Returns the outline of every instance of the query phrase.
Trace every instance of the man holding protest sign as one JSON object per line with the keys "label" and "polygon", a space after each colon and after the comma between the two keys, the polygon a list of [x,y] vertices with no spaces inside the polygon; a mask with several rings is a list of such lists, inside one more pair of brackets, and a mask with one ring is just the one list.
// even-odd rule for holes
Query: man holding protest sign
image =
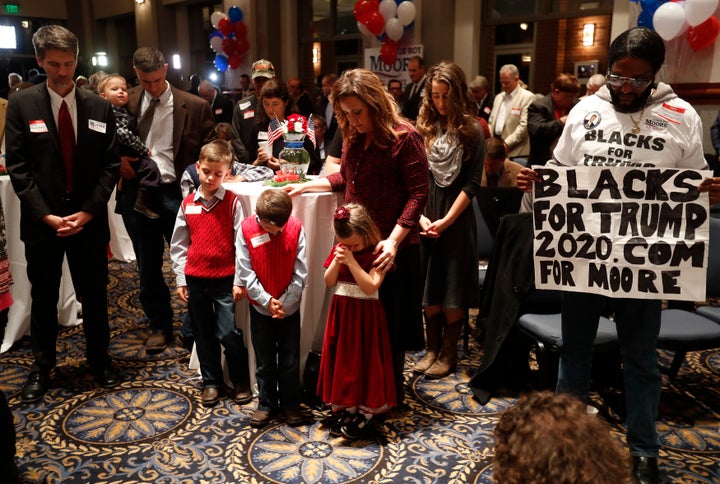
{"label": "man holding protest sign", "polygon": [[[655,82],[655,77],[664,62],[665,48],[660,36],[648,28],[633,28],[623,33],[612,42],[608,55],[609,68],[607,84],[595,94],[580,101],[571,112],[548,166],[578,167],[572,170],[543,173],[525,167],[518,176],[518,187],[529,192],[537,182],[534,210],[536,229],[548,215],[546,199],[538,199],[538,193],[547,193],[547,187],[561,177],[567,181],[569,202],[564,208],[566,216],[564,232],[583,231],[596,241],[594,258],[608,261],[597,266],[602,268],[618,262],[630,265],[639,254],[642,242],[634,246],[630,243],[609,255],[618,240],[608,241],[607,232],[627,232],[630,240],[639,226],[644,236],[647,223],[655,213],[658,218],[645,247],[645,265],[652,265],[647,247],[659,239],[664,229],[693,248],[696,224],[707,223],[707,200],[697,192],[710,192],[710,204],[720,202],[720,178],[703,178],[706,174],[695,171],[707,168],[701,148],[702,128],[700,118],[690,104],[677,97],[669,85]],[[669,274],[663,274],[650,284],[652,275],[641,284],[626,288],[621,285],[610,300],[622,353],[627,413],[628,443],[633,462],[634,482],[649,483],[659,482],[657,459],[660,444],[655,424],[662,382],[657,365],[656,344],[660,326],[661,300],[676,287]],[[564,286],[562,306],[562,347],[557,390],[586,398],[589,391],[592,349],[601,309],[608,300],[599,289],[581,285],[581,277],[573,276],[572,266],[584,255],[575,255],[576,259],[566,261],[566,274],[578,287]],[[629,225],[622,226],[624,202],[613,200],[613,192],[639,203],[635,221],[626,220]],[[617,208],[600,208],[601,201],[619,203],[622,207],[610,216],[603,212]],[[593,228],[578,214],[596,210]],[[575,182],[572,177],[592,173],[587,187]],[[596,195],[595,206],[578,204],[572,198],[591,198]],[[668,180],[677,191],[666,198],[662,188]],[[651,199],[658,201],[657,209],[643,202]],[[662,210],[677,220],[663,221]],[[558,245],[556,255],[559,260],[565,247]],[[628,171],[608,169],[617,166],[634,168]],[[536,238],[536,263],[541,256]],[[659,204],[663,201],[677,202],[664,207]]]}

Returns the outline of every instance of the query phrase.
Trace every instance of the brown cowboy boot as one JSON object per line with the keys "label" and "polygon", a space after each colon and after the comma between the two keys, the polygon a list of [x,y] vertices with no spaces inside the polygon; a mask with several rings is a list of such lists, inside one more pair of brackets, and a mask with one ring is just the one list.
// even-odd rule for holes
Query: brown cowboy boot
{"label": "brown cowboy boot", "polygon": [[444,332],[442,344],[442,349],[440,355],[433,365],[424,373],[426,378],[431,379],[437,379],[445,377],[456,370],[458,358],[457,345],[460,334],[463,327],[463,319],[452,323],[447,323],[444,328]]}
{"label": "brown cowboy boot", "polygon": [[444,314],[441,312],[433,316],[425,319],[426,347],[426,354],[413,366],[413,372],[421,374],[428,370],[434,364],[438,357],[441,349],[442,339],[442,332],[445,320]]}

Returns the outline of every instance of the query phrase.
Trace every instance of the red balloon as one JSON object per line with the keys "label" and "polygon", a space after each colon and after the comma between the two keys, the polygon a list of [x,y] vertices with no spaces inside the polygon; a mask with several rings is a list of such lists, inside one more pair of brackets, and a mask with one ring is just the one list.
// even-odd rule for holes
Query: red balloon
{"label": "red balloon", "polygon": [[232,55],[228,56],[228,62],[230,69],[236,69],[241,65],[242,61],[242,57],[237,53],[233,53]]}
{"label": "red balloon", "polygon": [[364,23],[372,12],[378,12],[379,6],[379,0],[358,0],[355,5],[353,12],[355,17],[358,22]]}
{"label": "red balloon", "polygon": [[243,55],[247,53],[249,49],[249,42],[247,38],[245,37],[241,37],[243,38],[237,38],[235,42],[236,48],[236,52],[241,55]]}
{"label": "red balloon", "polygon": [[227,38],[222,41],[222,49],[224,53],[228,56],[229,56],[236,52],[236,46],[235,42],[231,39]]}
{"label": "red balloon", "polygon": [[364,24],[372,34],[377,36],[381,34],[385,27],[384,17],[378,12],[380,11],[375,11],[370,14],[365,21]]}
{"label": "red balloon", "polygon": [[247,34],[247,26],[241,21],[237,21],[234,25],[234,30],[236,38],[246,38]]}
{"label": "red balloon", "polygon": [[224,37],[229,37],[233,31],[234,30],[232,22],[227,18],[222,18],[218,23],[218,30],[222,33]]}
{"label": "red balloon", "polygon": [[714,43],[720,32],[720,22],[717,17],[713,15],[701,24],[689,28],[687,34],[688,42],[690,46],[694,51],[698,51],[708,47]]}
{"label": "red balloon", "polygon": [[398,46],[397,42],[393,41],[387,38],[382,44],[380,51],[380,58],[383,63],[387,65],[392,65],[396,61],[397,57]]}

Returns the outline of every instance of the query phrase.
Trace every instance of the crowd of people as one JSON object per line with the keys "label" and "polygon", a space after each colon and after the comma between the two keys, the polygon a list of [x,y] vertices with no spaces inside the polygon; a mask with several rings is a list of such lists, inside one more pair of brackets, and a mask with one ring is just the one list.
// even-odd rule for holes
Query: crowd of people
{"label": "crowd of people", "polygon": [[[655,79],[666,54],[662,40],[652,30],[637,28],[623,33],[610,46],[608,76],[593,76],[582,101],[580,81],[571,74],[559,73],[545,97],[527,91],[514,64],[499,67],[500,92],[492,99],[486,77],[467,78],[460,66],[447,60],[428,67],[419,55],[408,59],[408,86],[392,81],[386,87],[374,73],[360,68],[323,76],[319,98],[313,101],[297,78],[278,79],[272,61],[257,59],[243,80],[243,98],[233,104],[209,81],[196,78],[190,93],[172,86],[166,79],[168,66],[160,50],[142,46],[133,54],[133,69],[140,85],[130,88],[120,74],[100,75],[83,86],[74,76],[78,52],[77,38],[62,26],[44,26],[33,35],[36,58],[47,79],[13,93],[7,106],[6,137],[7,168],[22,208],[21,232],[32,290],[31,339],[35,363],[19,398],[25,404],[41,400],[51,386],[56,361],[57,303],[63,257],[67,255],[76,291],[81,302],[88,363],[98,384],[109,389],[122,380],[108,354],[107,278],[108,200],[117,186],[117,206],[136,251],[141,305],[151,328],[145,351],[159,354],[175,341],[172,294],[161,269],[169,245],[178,296],[187,306],[180,335],[195,342],[200,363],[203,406],[215,406],[223,395],[222,348],[228,363],[231,398],[241,406],[253,400],[245,339],[234,318],[235,303],[246,297],[250,303],[251,340],[257,359],[258,402],[249,424],[261,428],[281,413],[287,425],[300,426],[311,418],[302,408],[300,372],[300,303],[307,278],[306,238],[302,221],[292,216],[293,198],[308,192],[333,191],[345,195],[332,220],[337,242],[325,262],[325,283],[334,289],[325,330],[317,392],[333,413],[324,423],[334,434],[357,440],[372,426],[372,416],[403,406],[405,351],[426,349],[412,370],[428,379],[443,378],[457,370],[459,336],[470,308],[480,304],[473,198],[486,187],[515,187],[528,192],[539,179],[533,165],[574,166],[599,147],[585,136],[591,112],[622,133],[640,129],[632,114],[648,116],[671,105],[685,113],[677,128],[670,126],[665,151],[638,150],[638,163],[703,169],[707,165],[695,137],[702,136],[699,119],[692,107]],[[592,338],[604,297],[568,291],[562,300],[563,340],[557,393],[573,395],[551,406],[550,397],[524,398],[499,423],[497,465],[511,483],[523,481],[524,466],[539,465],[538,476],[555,474],[542,467],[543,452],[524,458],[516,446],[538,418],[558,441],[566,438],[567,477],[578,466],[579,475],[596,476],[609,469],[576,464],[594,454],[572,448],[605,430],[580,414],[572,425],[548,426],[544,414],[568,423],[566,414],[588,398]],[[624,362],[631,468],[637,482],[658,482],[656,418],[661,384],[655,353],[661,301],[618,299],[613,301]],[[245,214],[237,198],[222,186],[227,179],[254,181],[270,178],[278,168],[282,141],[269,139],[273,124],[296,112],[314,118],[318,143],[304,142],[311,159],[309,173],[324,176],[260,194],[253,214]],[[702,183],[712,203],[720,202],[720,177]],[[623,462],[616,460],[612,472],[625,473]],[[620,454],[613,448],[604,449],[610,460]],[[711,131],[716,142],[720,117]]]}

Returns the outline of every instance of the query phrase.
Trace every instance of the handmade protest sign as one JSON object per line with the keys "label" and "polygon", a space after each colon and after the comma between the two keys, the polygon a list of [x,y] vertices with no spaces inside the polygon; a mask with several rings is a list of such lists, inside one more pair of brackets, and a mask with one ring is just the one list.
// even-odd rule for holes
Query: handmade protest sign
{"label": "handmade protest sign", "polygon": [[701,181],[712,175],[709,171],[675,168],[655,168],[578,166],[536,168],[542,182],[535,183],[533,204],[535,281],[538,288],[592,293],[615,297],[690,300],[705,300],[706,271],[709,245],[708,194],[699,192],[697,188]]}

